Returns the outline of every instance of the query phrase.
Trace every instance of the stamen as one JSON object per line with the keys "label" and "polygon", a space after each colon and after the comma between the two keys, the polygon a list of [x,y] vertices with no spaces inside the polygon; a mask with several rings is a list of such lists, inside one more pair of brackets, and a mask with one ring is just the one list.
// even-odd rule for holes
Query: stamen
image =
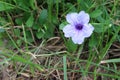
{"label": "stamen", "polygon": [[83,26],[82,24],[78,24],[74,27],[78,30],[82,30]]}

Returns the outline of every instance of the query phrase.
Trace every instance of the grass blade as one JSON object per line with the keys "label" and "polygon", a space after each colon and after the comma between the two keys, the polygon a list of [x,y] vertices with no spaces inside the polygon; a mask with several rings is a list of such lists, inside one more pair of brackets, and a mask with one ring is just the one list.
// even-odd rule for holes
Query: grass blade
{"label": "grass blade", "polygon": [[63,58],[63,64],[64,76],[64,80],[68,80],[67,77],[67,68],[66,59],[66,55],[64,55]]}

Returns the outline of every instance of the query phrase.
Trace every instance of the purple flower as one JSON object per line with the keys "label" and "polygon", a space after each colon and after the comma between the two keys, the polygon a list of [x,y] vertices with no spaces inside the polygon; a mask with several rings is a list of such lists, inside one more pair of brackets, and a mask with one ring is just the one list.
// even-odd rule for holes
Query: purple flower
{"label": "purple flower", "polygon": [[84,42],[84,38],[89,37],[90,37],[90,36],[92,33],[94,29],[94,28],[89,22],[90,19],[89,14],[88,14],[83,11],[82,11],[78,13],[73,13],[67,14],[66,19],[69,24],[66,25],[63,29],[63,30],[65,37],[69,38],[70,37],[71,37],[73,42],[76,44],[82,44]]}

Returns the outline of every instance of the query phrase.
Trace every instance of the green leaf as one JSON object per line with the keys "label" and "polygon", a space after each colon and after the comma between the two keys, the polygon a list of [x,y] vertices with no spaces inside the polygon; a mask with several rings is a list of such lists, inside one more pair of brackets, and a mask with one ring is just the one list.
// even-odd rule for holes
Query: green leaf
{"label": "green leaf", "polygon": [[89,41],[89,47],[95,47],[97,45],[98,41],[96,35],[92,35]]}
{"label": "green leaf", "polygon": [[65,20],[65,22],[63,22],[59,25],[59,29],[62,30],[63,30],[63,28],[68,24]]}
{"label": "green leaf", "polygon": [[74,42],[70,39],[66,42],[66,46],[69,52],[73,52],[76,51],[77,47],[77,45],[73,43]]}
{"label": "green leaf", "polygon": [[95,29],[94,31],[98,33],[105,32],[107,28],[103,23],[95,23],[93,24]]}
{"label": "green leaf", "polygon": [[14,32],[17,37],[21,36],[20,35],[20,29],[14,29]]}
{"label": "green leaf", "polygon": [[39,19],[40,24],[44,24],[47,19],[48,15],[47,10],[45,9],[43,9],[40,14]]}
{"label": "green leaf", "polygon": [[21,16],[20,18],[16,18],[15,20],[16,24],[21,25],[22,25],[23,21],[23,18]]}
{"label": "green leaf", "polygon": [[69,12],[76,12],[77,10],[75,7],[75,5],[71,3],[66,3],[66,8],[68,8]]}
{"label": "green leaf", "polygon": [[102,13],[103,12],[99,9],[98,9],[94,11],[90,14],[91,18],[95,18],[101,15]]}
{"label": "green leaf", "polygon": [[37,23],[34,23],[32,29],[35,30],[39,30],[41,26]]}
{"label": "green leaf", "polygon": [[33,42],[33,40],[31,32],[28,30],[26,30],[25,33],[26,33],[27,41],[29,42]]}
{"label": "green leaf", "polygon": [[35,2],[34,1],[36,0],[29,0],[30,2],[30,6],[31,6],[34,11],[36,7],[35,6]]}
{"label": "green leaf", "polygon": [[15,1],[17,6],[21,8],[23,10],[27,12],[31,11],[30,10],[30,6],[31,8],[29,0],[25,1],[27,0],[17,0]]}
{"label": "green leaf", "polygon": [[28,19],[26,23],[27,27],[32,27],[32,26],[34,22],[34,18],[32,14]]}
{"label": "green leaf", "polygon": [[40,39],[44,36],[43,30],[42,32],[40,29],[40,31],[36,33],[37,38]]}
{"label": "green leaf", "polygon": [[16,42],[19,47],[22,45],[22,40],[18,39]]}
{"label": "green leaf", "polygon": [[[52,20],[53,24],[57,24],[55,25],[59,24],[58,21],[59,23],[58,18],[57,16],[52,16]],[[54,15],[56,15],[55,13]]]}
{"label": "green leaf", "polygon": [[44,39],[45,38],[49,38],[54,36],[55,25],[51,23],[48,23],[44,25],[45,31]]}
{"label": "green leaf", "polygon": [[15,8],[15,6],[11,4],[1,1],[0,2],[0,11],[3,11],[13,9]]}

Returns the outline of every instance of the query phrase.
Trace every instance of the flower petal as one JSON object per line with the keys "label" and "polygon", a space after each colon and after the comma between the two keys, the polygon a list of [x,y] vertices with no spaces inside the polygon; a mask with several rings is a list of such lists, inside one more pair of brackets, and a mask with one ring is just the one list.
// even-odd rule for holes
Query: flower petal
{"label": "flower petal", "polygon": [[78,20],[83,24],[87,24],[88,23],[90,19],[89,14],[84,12],[85,11],[80,11],[82,12],[79,12],[78,16]]}
{"label": "flower petal", "polygon": [[75,31],[75,27],[69,24],[67,25],[63,28],[63,30],[65,37],[72,37],[75,33],[76,29]]}
{"label": "flower petal", "polygon": [[82,44],[84,42],[84,38],[85,38],[83,35],[83,33],[78,31],[72,38],[72,41],[76,44]]}
{"label": "flower petal", "polygon": [[67,14],[66,18],[67,22],[74,25],[78,23],[79,21],[77,20],[78,16],[78,13],[69,13],[71,14]]}
{"label": "flower petal", "polygon": [[94,27],[90,24],[85,24],[82,31],[83,31],[85,37],[89,37],[92,33],[94,29]]}

